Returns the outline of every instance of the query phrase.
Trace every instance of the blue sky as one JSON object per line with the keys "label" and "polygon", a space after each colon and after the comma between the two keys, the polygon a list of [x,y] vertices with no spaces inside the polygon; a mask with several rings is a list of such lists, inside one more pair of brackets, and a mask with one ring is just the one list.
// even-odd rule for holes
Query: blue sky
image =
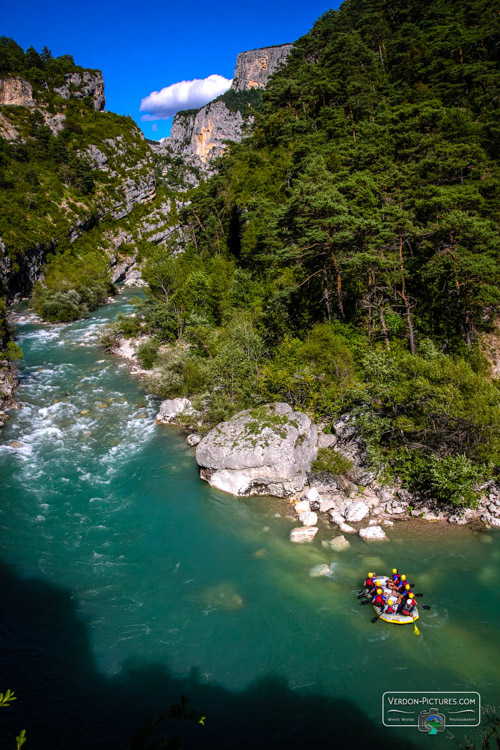
{"label": "blue sky", "polygon": [[171,120],[141,122],[140,103],[150,93],[180,81],[205,78],[213,74],[232,79],[236,57],[240,51],[294,41],[308,31],[318,17],[331,8],[341,4],[336,0],[333,5],[325,0],[294,1],[286,0],[241,2],[237,0],[216,2],[181,1],[145,6],[135,0],[88,0],[84,3],[71,3],[66,0],[25,0],[21,2],[3,4],[0,26],[0,35],[10,36],[25,49],[31,45],[39,50],[46,44],[54,55],[72,54],[77,64],[103,70],[106,89],[106,108],[117,113],[131,115],[140,125],[147,136],[156,139],[169,134]]}

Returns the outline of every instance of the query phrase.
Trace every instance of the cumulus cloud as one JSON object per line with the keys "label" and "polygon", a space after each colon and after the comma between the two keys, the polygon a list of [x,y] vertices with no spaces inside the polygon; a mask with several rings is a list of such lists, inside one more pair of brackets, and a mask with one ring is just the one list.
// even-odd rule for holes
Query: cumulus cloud
{"label": "cumulus cloud", "polygon": [[213,74],[204,79],[197,79],[175,83],[158,91],[154,91],[141,101],[140,111],[147,113],[142,116],[142,121],[165,119],[172,117],[177,112],[183,110],[202,107],[229,89],[232,80],[217,74]]}

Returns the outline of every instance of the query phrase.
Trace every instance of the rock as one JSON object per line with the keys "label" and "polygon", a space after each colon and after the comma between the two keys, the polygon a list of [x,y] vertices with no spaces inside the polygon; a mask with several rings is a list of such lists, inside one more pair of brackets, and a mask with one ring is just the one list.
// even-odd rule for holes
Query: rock
{"label": "rock", "polygon": [[319,577],[326,576],[330,574],[330,569],[329,565],[324,564],[320,564],[312,567],[309,572],[310,577]]}
{"label": "rock", "polygon": [[12,106],[33,107],[37,105],[33,97],[33,88],[29,82],[19,77],[14,77],[10,78],[4,78],[0,79],[0,106]]}
{"label": "rock", "polygon": [[366,528],[359,530],[359,534],[360,538],[366,541],[379,540],[383,540],[388,539],[384,531],[381,526],[373,526]]}
{"label": "rock", "polygon": [[320,434],[318,440],[318,448],[332,448],[336,445],[338,441],[338,437],[333,434]]}
{"label": "rock", "polygon": [[481,520],[485,523],[489,524],[492,526],[496,527],[500,527],[500,518],[498,518],[488,513],[481,515]]}
{"label": "rock", "polygon": [[339,525],[344,523],[344,519],[342,515],[336,510],[332,510],[328,512],[330,522]]}
{"label": "rock", "polygon": [[290,535],[290,541],[296,543],[304,543],[312,541],[318,532],[318,527],[298,527],[291,530]]}
{"label": "rock", "polygon": [[294,508],[297,514],[300,514],[308,512],[311,510],[309,502],[306,500],[302,500],[294,505]]}
{"label": "rock", "polygon": [[390,520],[387,519],[382,521],[383,525],[389,527],[394,526],[394,522]]}
{"label": "rock", "polygon": [[348,548],[350,545],[349,541],[342,535],[338,536],[333,538],[324,543],[326,547],[328,545],[331,550],[338,551]]}
{"label": "rock", "polygon": [[320,495],[317,489],[313,487],[306,491],[306,497],[310,503],[317,502],[321,501],[320,500]]}
{"label": "rock", "polygon": [[270,76],[278,70],[283,65],[291,51],[293,44],[285,44],[277,46],[246,51],[238,54],[234,74],[233,82],[231,88],[236,91],[241,91],[250,90],[256,88],[265,88]]}
{"label": "rock", "polygon": [[369,509],[365,502],[354,502],[347,506],[345,516],[346,521],[351,522],[357,522],[362,520],[369,513]]}
{"label": "rock", "polygon": [[369,522],[369,526],[373,526],[381,524],[380,523],[380,519],[370,519]]}
{"label": "rock", "polygon": [[404,503],[393,500],[386,503],[384,507],[387,512],[393,515],[397,515],[404,514],[406,511],[408,506]]}
{"label": "rock", "polygon": [[321,513],[325,513],[333,509],[337,508],[336,500],[332,497],[324,497],[319,501],[318,506],[315,510],[319,510]]}
{"label": "rock", "polygon": [[268,494],[286,498],[302,490],[312,463],[317,453],[317,431],[308,416],[283,403],[276,403],[241,412],[228,421],[220,424],[209,432],[196,448],[196,458],[201,470],[200,475],[212,486],[237,496],[260,495]]}
{"label": "rock", "polygon": [[101,71],[84,71],[81,73],[78,72],[65,75],[65,84],[53,90],[64,99],[72,99],[70,98],[82,99],[86,97],[92,97],[95,111],[102,111],[105,105],[104,88],[104,81]]}
{"label": "rock", "polygon": [[185,398],[176,398],[169,400],[164,400],[160,406],[159,412],[156,417],[156,422],[159,424],[169,424],[175,421],[181,414],[188,415],[193,412],[193,408],[189,399]]}
{"label": "rock", "polygon": [[340,531],[342,531],[342,533],[355,534],[357,530],[351,526],[345,523],[340,523],[342,524],[339,524]]}
{"label": "rock", "polygon": [[299,514],[299,519],[304,526],[314,526],[317,524],[318,518],[317,514],[314,512],[304,512]]}
{"label": "rock", "polygon": [[194,447],[198,445],[202,438],[200,434],[195,433],[191,433],[193,434],[188,435],[186,439],[186,443],[191,447]]}

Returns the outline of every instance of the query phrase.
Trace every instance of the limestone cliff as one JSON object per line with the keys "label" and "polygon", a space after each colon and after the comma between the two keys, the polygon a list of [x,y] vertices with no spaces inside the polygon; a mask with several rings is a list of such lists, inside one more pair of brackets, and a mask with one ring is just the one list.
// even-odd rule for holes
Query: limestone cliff
{"label": "limestone cliff", "polygon": [[241,141],[246,126],[251,125],[252,121],[251,106],[245,106],[243,93],[265,88],[270,77],[284,63],[292,48],[290,44],[243,52],[238,55],[232,86],[228,92],[200,109],[177,113],[174,118],[170,137],[163,140],[153,148],[160,155],[166,158],[164,173],[168,177],[172,169],[169,162],[180,156],[186,168],[184,173],[185,189],[197,183],[200,174],[211,174],[213,170],[213,161],[222,155],[227,141]]}
{"label": "limestone cliff", "polygon": [[286,44],[278,46],[242,52],[238,55],[236,65],[232,87],[236,91],[240,91],[249,90],[255,88],[265,88],[270,77],[286,60],[292,48],[292,44]]}
{"label": "limestone cliff", "polygon": [[29,82],[19,77],[13,77],[0,79],[0,106],[17,106],[30,107],[35,106],[36,103],[33,97],[33,88]]}
{"label": "limestone cliff", "polygon": [[95,239],[98,247],[114,256],[114,243],[105,241],[108,233],[137,207],[154,200],[156,193],[156,174],[151,151],[141,131],[132,120],[105,112],[104,81],[100,71],[82,69],[67,61],[63,64],[74,67],[68,73],[41,71],[31,82],[19,75],[0,79],[0,138],[7,142],[4,148],[3,183],[0,187],[0,295],[13,302],[31,293],[34,283],[43,277],[48,255],[75,244],[90,231],[94,231],[106,217],[106,229]]}
{"label": "limestone cliff", "polygon": [[101,71],[94,71],[86,70],[82,72],[72,73],[65,75],[65,82],[63,86],[55,87],[54,91],[64,99],[72,99],[70,98],[82,99],[85,97],[92,97],[95,110],[100,111],[104,110],[105,103],[104,88],[104,81]]}

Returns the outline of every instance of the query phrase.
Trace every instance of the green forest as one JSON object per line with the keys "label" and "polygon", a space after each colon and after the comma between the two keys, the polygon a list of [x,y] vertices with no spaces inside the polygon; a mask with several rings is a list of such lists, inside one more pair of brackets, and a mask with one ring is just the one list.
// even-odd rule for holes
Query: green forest
{"label": "green forest", "polygon": [[[484,336],[499,345],[498,316],[500,301],[498,254],[500,191],[499,165],[500,15],[484,0],[346,0],[339,10],[326,13],[294,46],[285,66],[273,76],[263,95],[222,95],[227,105],[255,117],[250,135],[225,151],[214,176],[180,195],[168,221],[179,226],[167,248],[142,240],[143,276],[148,286],[134,317],[120,320],[102,342],[110,347],[119,335],[147,334],[138,352],[143,365],[152,371],[149,387],[162,397],[189,396],[204,415],[205,430],[242,409],[284,400],[329,428],[345,412],[355,416],[371,464],[381,478],[446,503],[464,506],[476,503],[475,487],[498,474],[500,443],[500,392],[485,353]],[[109,293],[106,250],[107,206],[115,197],[129,166],[152,156],[131,120],[95,110],[86,99],[62,100],[52,89],[65,73],[77,69],[69,55],[54,60],[48,50],[23,52],[11,39],[0,41],[0,76],[21,74],[31,82],[48,115],[65,111],[64,127],[54,134],[38,111],[5,107],[25,142],[0,140],[0,232],[13,263],[35,243],[47,243],[53,250],[44,283],[35,287],[36,310],[48,320],[72,320],[96,306]],[[90,143],[102,145],[120,135],[127,148],[111,172],[96,169],[83,154]],[[175,203],[176,187],[163,177],[161,159],[156,155],[157,202],[136,207],[119,225],[129,229],[167,195]],[[346,468],[336,452],[323,450],[317,467],[339,474]],[[70,232],[76,218],[85,223],[83,236],[71,243]]]}
{"label": "green forest", "polygon": [[[282,399],[329,425],[344,411],[356,413],[372,464],[389,479],[399,477],[406,487],[458,505],[474,504],[473,487],[495,474],[499,456],[499,392],[481,348],[481,336],[495,327],[500,299],[497,252],[500,187],[498,164],[499,17],[492,5],[482,0],[347,0],[338,11],[327,12],[294,47],[285,67],[272,78],[256,115],[254,133],[222,158],[216,175],[192,192],[180,218],[188,246],[181,256],[153,250],[142,274],[150,286],[133,327],[154,337],[141,347],[142,362],[159,370],[151,384],[161,396],[196,395],[211,425],[246,406]],[[322,456],[323,466],[337,462],[334,453]]]}

